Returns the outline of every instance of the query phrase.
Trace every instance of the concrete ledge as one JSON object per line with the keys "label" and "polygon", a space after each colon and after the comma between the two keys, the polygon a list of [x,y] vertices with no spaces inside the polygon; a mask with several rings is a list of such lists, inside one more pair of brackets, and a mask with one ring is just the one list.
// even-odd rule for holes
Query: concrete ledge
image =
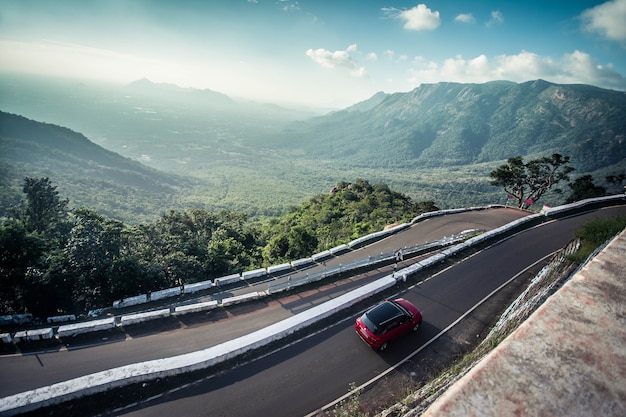
{"label": "concrete ledge", "polygon": [[605,249],[578,272],[557,292],[552,296],[514,332],[494,350],[439,398],[422,416],[426,417],[481,416],[588,416],[619,417],[626,415],[626,283],[624,272],[626,256],[626,231],[622,231]]}

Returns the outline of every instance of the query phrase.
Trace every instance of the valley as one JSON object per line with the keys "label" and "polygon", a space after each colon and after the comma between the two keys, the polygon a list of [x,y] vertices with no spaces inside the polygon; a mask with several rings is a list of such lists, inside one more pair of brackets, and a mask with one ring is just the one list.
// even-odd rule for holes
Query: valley
{"label": "valley", "polygon": [[[511,156],[543,157],[554,152],[571,155],[576,176],[590,173],[601,182],[606,175],[623,173],[626,159],[626,146],[624,142],[626,99],[622,93],[585,86],[566,86],[539,81],[520,84],[505,82],[478,84],[442,83],[422,86],[409,93],[381,94],[342,110],[294,110],[270,104],[237,101],[214,91],[187,89],[141,80],[122,87],[65,80],[7,76],[0,81],[0,110],[38,121],[65,127],[83,135],[99,146],[177,179],[177,186],[156,198],[140,190],[112,191],[107,198],[93,198],[74,182],[70,167],[51,171],[5,159],[13,187],[25,176],[47,175],[69,194],[75,205],[85,205],[125,221],[138,222],[156,218],[166,210],[194,207],[215,211],[225,209],[246,213],[255,220],[280,215],[316,195],[327,192],[338,182],[362,178],[374,183],[384,183],[418,201],[433,201],[441,208],[507,203],[505,192],[489,184],[489,173]],[[120,210],[102,203],[131,192],[142,195],[133,207]],[[563,196],[553,193],[545,195],[542,204],[555,205],[563,202]],[[86,188],[101,189],[93,183]]]}

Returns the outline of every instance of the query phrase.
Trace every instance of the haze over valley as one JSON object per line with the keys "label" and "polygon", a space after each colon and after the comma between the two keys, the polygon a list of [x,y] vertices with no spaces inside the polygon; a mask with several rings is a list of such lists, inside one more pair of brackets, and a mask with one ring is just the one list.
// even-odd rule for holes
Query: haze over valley
{"label": "haze over valley", "polygon": [[[0,111],[69,129],[105,149],[159,171],[146,174],[140,166],[134,178],[152,177],[152,185],[137,189],[100,171],[100,182],[86,184],[88,157],[56,152],[59,143],[48,142],[46,165],[16,158],[40,139],[14,133],[10,143],[3,137],[3,178],[16,199],[23,176],[48,176],[73,203],[104,210],[107,215],[137,221],[155,217],[168,208],[231,209],[262,217],[283,213],[318,193],[326,193],[338,182],[360,179],[387,184],[416,200],[432,200],[441,208],[508,202],[505,193],[489,184],[489,172],[510,157],[537,158],[557,152],[570,157],[577,177],[589,173],[598,181],[624,170],[624,100],[626,65],[623,0],[552,3],[451,2],[376,4],[348,1],[341,4],[315,1],[159,2],[152,1],[60,2],[3,0],[0,15]],[[558,205],[563,196],[548,194],[541,203]]]}
{"label": "haze over valley", "polygon": [[[327,192],[338,182],[364,178],[373,183],[386,183],[417,201],[432,200],[441,208],[506,203],[506,194],[489,184],[489,172],[512,156],[534,158],[560,153],[571,157],[576,176],[591,174],[597,179],[624,172],[626,149],[624,143],[626,100],[624,93],[580,85],[557,85],[540,80],[525,83],[493,82],[482,84],[441,83],[419,87],[409,93],[379,94],[345,109],[323,114],[284,108],[276,105],[236,101],[219,92],[184,88],[142,79],[122,87],[14,76],[0,82],[1,110],[32,119],[31,125],[16,118],[3,118],[3,163],[16,170],[7,176],[15,188],[24,176],[48,176],[68,193],[73,203],[104,210],[110,216],[134,221],[159,216],[164,210],[198,207],[210,210],[230,209],[244,212],[254,217],[280,214],[317,194]],[[98,158],[108,150],[137,162],[130,167],[128,160],[116,175],[97,173],[100,186],[83,182],[90,176],[75,170],[80,164],[118,165],[114,157]],[[97,145],[66,160],[76,147],[53,139],[82,134]],[[60,157],[63,163],[45,165],[29,159],[37,152],[13,152],[22,139],[22,146],[45,146],[48,162]],[[69,128],[64,130],[46,124],[49,136],[29,134],[38,121]],[[550,195],[542,203],[552,205],[561,202],[564,196]],[[124,203],[137,187],[132,205]],[[123,177],[144,179],[131,182]]]}

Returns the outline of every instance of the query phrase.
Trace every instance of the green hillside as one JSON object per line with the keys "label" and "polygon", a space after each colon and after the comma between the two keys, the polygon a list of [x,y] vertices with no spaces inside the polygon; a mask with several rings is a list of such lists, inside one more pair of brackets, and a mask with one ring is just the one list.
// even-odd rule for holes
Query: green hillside
{"label": "green hillside", "polygon": [[626,160],[626,94],[584,85],[558,85],[539,80],[520,84],[509,82],[494,82],[479,84],[440,83],[421,86],[408,93],[391,94],[381,101],[379,96],[375,96],[376,104],[368,107],[363,104],[325,116],[314,118],[293,126],[276,139],[274,146],[283,145],[301,149],[311,157],[334,158],[349,166],[414,168],[463,166],[504,160],[512,156],[544,156],[557,152],[571,156],[573,165],[580,171],[589,172],[610,166],[624,168]]}
{"label": "green hillside", "polygon": [[[105,169],[112,154],[102,151],[97,158],[87,153],[68,152],[69,144],[30,155],[31,150],[44,145],[42,134],[53,126],[39,127],[39,143],[25,137],[3,138],[3,145],[14,153],[1,158],[3,176],[15,187],[24,176],[49,176],[73,202],[98,209],[109,216],[134,222],[155,218],[168,209],[200,208],[210,210],[234,210],[258,219],[281,215],[315,195],[328,192],[336,183],[362,177],[373,183],[384,183],[417,201],[434,201],[441,209],[508,202],[505,193],[489,184],[489,173],[510,157],[539,158],[557,153],[571,157],[572,180],[590,173],[600,185],[606,176],[626,173],[626,94],[584,85],[558,85],[539,80],[520,84],[505,81],[480,84],[439,83],[421,86],[407,93],[386,94],[381,92],[353,106],[321,116],[267,104],[236,101],[214,91],[189,89],[141,80],[126,86],[89,85],[68,81],[15,77],[0,78],[0,109],[35,120],[66,127],[123,158]],[[564,202],[564,196],[547,194],[540,203],[555,205]]]}
{"label": "green hillside", "polygon": [[168,174],[155,170],[96,145],[81,134],[56,125],[40,123],[16,115],[0,112],[0,162],[4,168],[4,189],[2,196],[5,201],[10,201],[15,193],[20,192],[21,180],[25,177],[50,177],[60,184],[63,192],[71,197],[73,206],[86,206],[100,210],[104,214],[116,218],[125,217],[124,213],[135,218],[140,218],[142,214],[152,218],[151,212],[163,207],[163,203],[175,204],[176,196],[181,190],[192,186],[192,181],[172,174]]}

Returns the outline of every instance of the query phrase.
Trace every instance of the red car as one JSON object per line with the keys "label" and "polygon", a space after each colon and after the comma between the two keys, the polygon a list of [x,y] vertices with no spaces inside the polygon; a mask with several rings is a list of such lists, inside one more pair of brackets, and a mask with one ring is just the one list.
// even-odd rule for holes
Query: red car
{"label": "red car", "polygon": [[375,349],[383,350],[387,348],[389,342],[403,335],[412,331],[417,331],[422,321],[422,316],[417,307],[407,300],[399,298],[392,301],[387,300],[365,312],[362,316],[356,319],[355,328],[358,335],[369,345]]}

